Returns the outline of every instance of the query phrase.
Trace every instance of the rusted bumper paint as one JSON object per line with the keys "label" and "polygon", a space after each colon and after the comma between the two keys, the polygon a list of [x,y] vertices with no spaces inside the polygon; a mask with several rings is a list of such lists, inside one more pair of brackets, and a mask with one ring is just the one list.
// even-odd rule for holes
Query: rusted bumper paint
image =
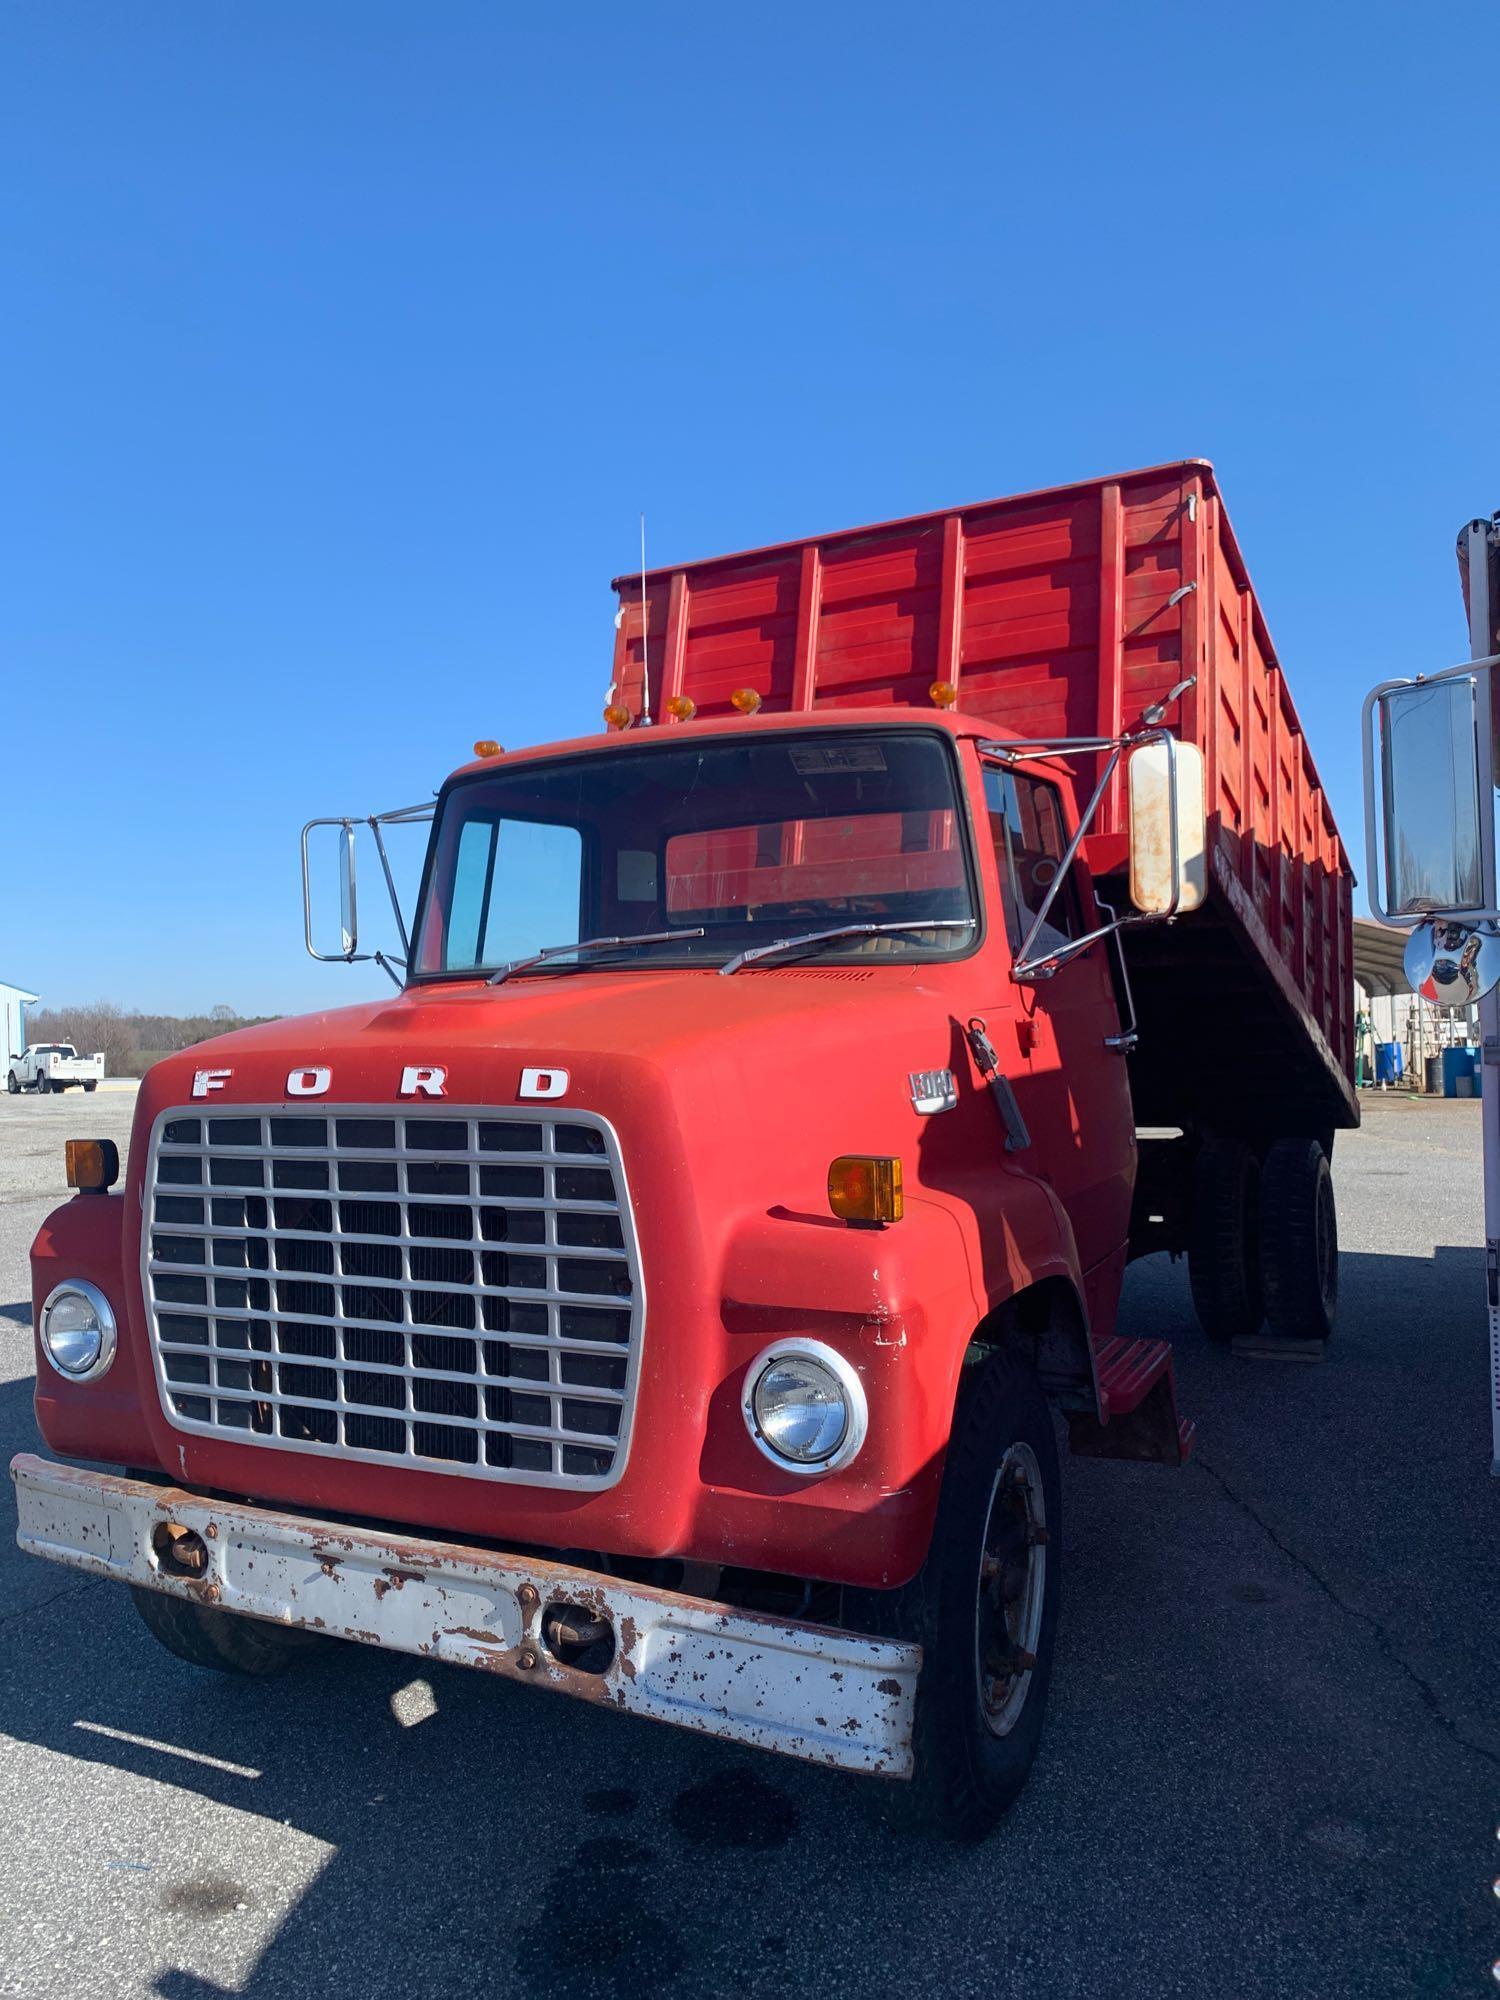
{"label": "rusted bumper paint", "polygon": [[[13,1460],[20,1547],[52,1561],[234,1611],[444,1662],[487,1670],[644,1716],[826,1765],[894,1777],[909,1777],[914,1702],[921,1661],[919,1647],[751,1613],[546,1560],[363,1530],[52,1463],[24,1453]],[[548,1606],[573,1604],[608,1622],[615,1636],[614,1658],[602,1674],[566,1666],[549,1653],[542,1631]],[[208,1550],[208,1571],[192,1579],[163,1573],[153,1548],[153,1532],[169,1521],[198,1534]]]}

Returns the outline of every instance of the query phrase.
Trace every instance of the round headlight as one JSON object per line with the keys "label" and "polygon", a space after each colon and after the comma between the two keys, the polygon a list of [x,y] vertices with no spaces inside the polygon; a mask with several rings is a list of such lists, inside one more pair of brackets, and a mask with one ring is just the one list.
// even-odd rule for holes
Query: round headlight
{"label": "round headlight", "polygon": [[114,1358],[117,1341],[116,1323],[111,1307],[100,1289],[85,1280],[74,1280],[62,1282],[51,1291],[43,1305],[40,1324],[40,1339],[43,1352],[59,1373],[73,1380],[88,1380],[103,1374]]}
{"label": "round headlight", "polygon": [[809,1474],[832,1471],[848,1464],[865,1437],[867,1413],[863,1390],[857,1375],[841,1355],[822,1343],[807,1341],[771,1349],[759,1356],[746,1374],[743,1406],[747,1424],[759,1449],[784,1469]]}

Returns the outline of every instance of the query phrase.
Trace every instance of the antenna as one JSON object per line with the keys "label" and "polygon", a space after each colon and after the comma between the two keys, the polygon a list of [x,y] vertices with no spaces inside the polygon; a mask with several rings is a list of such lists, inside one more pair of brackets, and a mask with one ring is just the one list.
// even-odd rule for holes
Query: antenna
{"label": "antenna", "polygon": [[641,520],[641,728],[651,728],[651,644],[649,612],[646,603],[646,517],[642,513]]}

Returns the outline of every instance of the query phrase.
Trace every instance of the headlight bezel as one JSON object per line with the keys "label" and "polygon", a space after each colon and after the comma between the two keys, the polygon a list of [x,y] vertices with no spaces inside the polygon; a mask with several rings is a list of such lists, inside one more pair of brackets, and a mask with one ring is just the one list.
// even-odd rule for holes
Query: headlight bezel
{"label": "headlight bezel", "polygon": [[[113,1362],[118,1348],[118,1329],[115,1313],[106,1295],[91,1281],[73,1278],[61,1281],[51,1289],[43,1303],[38,1323],[38,1344],[49,1365],[61,1379],[73,1383],[92,1382],[105,1374]],[[100,1337],[98,1351],[86,1367],[79,1369],[66,1367],[55,1352],[48,1335],[49,1321],[57,1304],[66,1294],[81,1297],[93,1313],[98,1324]]]}
{"label": "headlight bezel", "polygon": [[[821,1477],[848,1467],[861,1448],[868,1432],[868,1407],[863,1385],[857,1370],[842,1354],[821,1340],[795,1338],[777,1341],[761,1351],[749,1365],[742,1381],[741,1410],[752,1441],[761,1455],[781,1471],[808,1478]],[[833,1377],[841,1395],[845,1411],[845,1426],[836,1448],[820,1459],[800,1459],[786,1455],[772,1444],[763,1429],[756,1396],[767,1373],[776,1364],[799,1359],[816,1365]]]}

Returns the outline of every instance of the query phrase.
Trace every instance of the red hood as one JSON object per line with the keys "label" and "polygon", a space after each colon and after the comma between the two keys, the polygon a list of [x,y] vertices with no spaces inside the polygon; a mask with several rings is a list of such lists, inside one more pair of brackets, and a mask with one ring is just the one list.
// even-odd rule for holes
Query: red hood
{"label": "red hood", "polygon": [[155,1065],[142,1092],[151,1112],[192,1098],[195,1073],[228,1070],[211,1091],[214,1103],[289,1101],[285,1081],[293,1067],[320,1066],[333,1070],[328,1101],[394,1100],[403,1068],[436,1063],[447,1070],[445,1095],[457,1104],[514,1102],[520,1065],[577,1067],[581,1086],[628,1069],[679,1079],[715,1052],[727,1053],[748,1084],[755,1070],[789,1081],[789,1071],[809,1064],[815,1073],[850,1055],[850,1000],[858,1001],[861,1038],[892,1050],[892,1068],[941,1067],[951,1060],[951,1018],[947,997],[921,968],[883,965],[750,971],[726,979],[715,971],[589,972],[515,978],[499,987],[469,981],[412,987],[383,1001],[267,1023],[213,1039]]}

